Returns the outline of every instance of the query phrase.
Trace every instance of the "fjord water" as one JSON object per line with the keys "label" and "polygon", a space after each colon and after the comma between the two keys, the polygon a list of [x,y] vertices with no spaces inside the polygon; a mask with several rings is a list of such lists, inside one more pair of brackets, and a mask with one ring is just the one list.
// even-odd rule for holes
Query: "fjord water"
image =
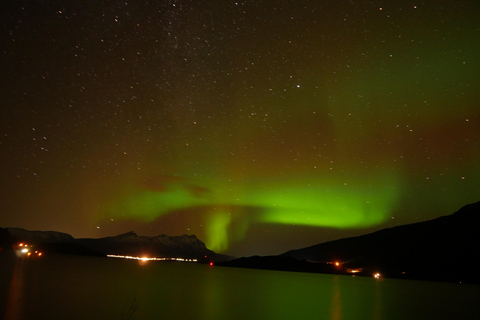
{"label": "fjord water", "polygon": [[149,261],[145,263],[125,259],[59,256],[42,258],[37,260],[1,259],[0,282],[2,308],[0,318],[15,320],[20,319],[226,319],[389,319],[480,319],[480,286],[474,285],[371,278],[219,267],[194,263]]}

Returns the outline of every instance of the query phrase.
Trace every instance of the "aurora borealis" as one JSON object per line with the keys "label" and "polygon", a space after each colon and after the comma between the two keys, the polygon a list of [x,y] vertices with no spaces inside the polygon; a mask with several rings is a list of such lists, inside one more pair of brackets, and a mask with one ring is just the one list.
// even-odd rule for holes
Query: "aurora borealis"
{"label": "aurora borealis", "polygon": [[128,1],[8,1],[1,4],[2,31],[1,69],[2,97],[0,146],[2,187],[0,226],[63,231],[78,237],[105,237],[133,230],[141,236],[194,234],[213,251],[235,255],[276,254],[292,249],[453,213],[463,205],[480,200],[480,4],[475,1],[155,1],[151,3]]}

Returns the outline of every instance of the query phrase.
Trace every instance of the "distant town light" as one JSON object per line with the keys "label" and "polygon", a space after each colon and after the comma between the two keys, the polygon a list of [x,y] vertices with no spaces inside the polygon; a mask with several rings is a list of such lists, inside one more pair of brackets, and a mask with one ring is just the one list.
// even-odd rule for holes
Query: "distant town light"
{"label": "distant town light", "polygon": [[358,273],[359,273],[363,271],[363,269],[361,268],[348,268],[350,269],[346,269],[347,274],[348,273],[353,273],[351,274]]}
{"label": "distant town light", "polygon": [[378,279],[382,276],[381,275],[380,273],[376,273],[372,276],[376,279]]}
{"label": "distant town light", "polygon": [[119,258],[136,260],[145,261],[172,261],[191,262],[196,262],[199,260],[195,259],[175,258],[160,258],[152,257],[154,258],[146,257],[127,256],[121,255],[115,255],[109,254],[111,255],[107,255],[107,257],[112,258]]}

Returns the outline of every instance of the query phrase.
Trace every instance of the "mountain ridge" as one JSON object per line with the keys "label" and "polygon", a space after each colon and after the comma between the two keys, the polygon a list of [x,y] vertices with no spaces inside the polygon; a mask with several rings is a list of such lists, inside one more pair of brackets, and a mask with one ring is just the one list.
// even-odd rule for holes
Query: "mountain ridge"
{"label": "mountain ridge", "polygon": [[151,237],[147,236],[139,236],[133,230],[119,235],[100,238],[75,238],[69,234],[55,231],[31,231],[21,228],[4,228],[16,242],[25,242],[37,246],[53,253],[102,256],[111,255],[118,255],[141,256],[175,258],[196,259],[201,262],[222,261],[233,259],[233,257],[215,253],[214,251],[208,249],[203,242],[194,235],[168,236],[163,234]]}

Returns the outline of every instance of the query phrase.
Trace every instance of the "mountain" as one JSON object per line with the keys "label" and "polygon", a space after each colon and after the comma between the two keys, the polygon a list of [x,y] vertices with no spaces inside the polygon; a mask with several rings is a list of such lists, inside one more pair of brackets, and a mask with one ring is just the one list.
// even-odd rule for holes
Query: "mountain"
{"label": "mountain", "polygon": [[282,255],[293,258],[322,262],[340,261],[345,269],[351,268],[361,268],[366,272],[379,272],[389,277],[445,281],[459,281],[480,283],[480,234],[477,229],[480,224],[480,201],[465,206],[453,214],[427,221],[385,229],[370,234],[328,242],[301,249],[288,251]]}
{"label": "mountain", "polygon": [[[197,259],[202,262],[213,261],[218,262],[232,259],[232,257],[218,254],[206,248],[205,244],[194,235],[172,236],[160,235],[155,237],[139,236],[132,231],[121,235],[96,239],[86,238],[77,239],[68,234],[54,231],[31,231],[20,228],[0,228],[0,232],[1,239],[5,239],[5,243],[16,242],[25,242],[32,245],[48,253],[53,253],[98,256],[106,256],[107,254],[137,256],[162,257],[192,259]],[[5,247],[11,247],[10,244]]]}
{"label": "mountain", "polygon": [[175,257],[189,259],[197,259],[203,261],[222,261],[232,259],[230,257],[216,253],[206,248],[205,244],[194,235],[171,236],[161,235],[152,237],[144,236],[139,236],[132,231],[127,233],[116,236],[97,239],[76,239],[75,242],[89,248],[108,254],[136,256],[165,257]]}
{"label": "mountain", "polygon": [[21,228],[6,228],[11,235],[13,237],[20,240],[25,242],[36,243],[43,243],[66,242],[70,242],[75,239],[69,234],[60,232],[52,231],[31,231]]}

